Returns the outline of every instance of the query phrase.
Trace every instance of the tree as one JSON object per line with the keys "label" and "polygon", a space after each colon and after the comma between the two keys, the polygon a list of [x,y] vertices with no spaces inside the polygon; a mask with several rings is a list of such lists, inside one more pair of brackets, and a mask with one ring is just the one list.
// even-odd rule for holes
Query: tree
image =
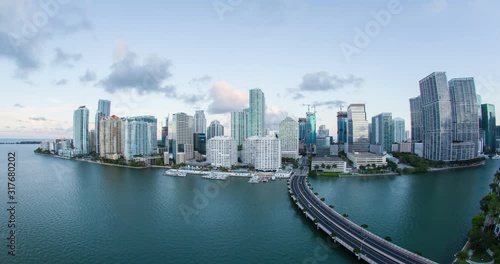
{"label": "tree", "polygon": [[473,216],[472,220],[472,224],[473,228],[480,228],[484,225],[485,219],[486,218],[484,214],[478,214],[474,216]]}
{"label": "tree", "polygon": [[361,227],[366,229],[367,227],[368,229],[368,225],[366,224],[362,224]]}
{"label": "tree", "polygon": [[492,192],[497,192],[498,187],[498,183],[492,183],[490,184],[489,185],[489,186]]}
{"label": "tree", "polygon": [[317,172],[315,170],[311,170],[310,172],[309,170],[308,176],[311,177],[316,177],[317,176]]}
{"label": "tree", "polygon": [[469,258],[469,254],[465,251],[461,251],[457,253],[456,255],[457,261],[458,259],[461,263],[462,262],[468,259]]}
{"label": "tree", "polygon": [[324,169],[326,166],[323,162],[321,165],[321,169],[322,167]]}
{"label": "tree", "polygon": [[324,201],[325,201],[325,198],[322,198],[319,200]]}
{"label": "tree", "polygon": [[317,170],[319,169],[319,165],[317,163],[315,166],[314,164],[314,169]]}
{"label": "tree", "polygon": [[329,205],[330,208],[334,209],[335,207],[333,205]]}
{"label": "tree", "polygon": [[238,145],[237,147],[237,151],[242,151],[243,147],[242,145]]}
{"label": "tree", "polygon": [[344,213],[343,216],[347,218],[348,216],[348,214]]}
{"label": "tree", "polygon": [[386,236],[385,239],[386,241],[391,242],[392,242],[392,238],[390,236]]}
{"label": "tree", "polygon": [[326,169],[329,170],[332,168],[331,165],[326,165]]}

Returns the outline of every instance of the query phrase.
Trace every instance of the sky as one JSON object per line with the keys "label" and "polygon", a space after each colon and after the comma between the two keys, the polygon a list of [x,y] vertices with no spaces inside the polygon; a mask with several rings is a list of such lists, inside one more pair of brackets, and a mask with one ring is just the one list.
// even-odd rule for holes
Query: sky
{"label": "sky", "polygon": [[493,0],[375,0],[371,1],[309,0],[216,0],[150,1],[0,0],[0,77],[2,94],[0,98],[0,138],[71,138],[73,111],[82,105],[90,109],[90,128],[94,128],[94,118],[99,98],[111,100],[111,113],[118,116],[156,115],[160,127],[165,117],[181,111],[193,115],[196,110],[205,110],[207,124],[218,119],[230,131],[230,111],[248,107],[248,90],[254,88],[261,88],[266,98],[266,126],[273,131],[286,116],[295,118],[304,117],[309,105],[316,105],[318,127],[324,124],[336,138],[336,112],[352,103],[366,103],[368,119],[384,111],[406,120],[406,128],[410,128],[409,98],[419,95],[419,81],[434,71],[446,71],[448,79],[474,76],[477,92],[484,102],[500,106],[500,18],[497,13],[500,8],[500,2]]}

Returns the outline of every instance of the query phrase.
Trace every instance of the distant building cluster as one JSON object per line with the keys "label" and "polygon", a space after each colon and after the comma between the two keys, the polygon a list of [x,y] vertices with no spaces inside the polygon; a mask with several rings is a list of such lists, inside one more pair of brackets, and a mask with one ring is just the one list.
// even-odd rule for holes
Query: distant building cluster
{"label": "distant building cluster", "polygon": [[[320,172],[344,173],[349,171],[347,164],[336,156],[344,155],[351,161],[354,168],[386,166],[386,153],[397,152],[413,153],[426,159],[440,161],[457,161],[474,159],[484,152],[500,151],[500,127],[496,126],[495,105],[481,103],[481,97],[477,95],[473,78],[456,78],[448,81],[445,72],[435,72],[419,81],[420,95],[409,100],[410,105],[411,129],[407,128],[404,119],[392,116],[392,112],[384,112],[368,118],[365,104],[356,103],[348,105],[344,112],[342,104],[336,115],[337,132],[335,138],[324,124],[317,129],[316,105],[309,105],[304,116],[298,118],[286,117],[279,124],[278,131],[265,127],[265,94],[258,88],[249,90],[249,107],[230,112],[230,137],[219,120],[213,120],[208,124],[203,110],[196,110],[193,115],[181,112],[175,113],[165,118],[159,129],[157,119],[153,116],[119,117],[111,114],[111,101],[99,99],[93,130],[89,126],[89,110],[84,106],[78,107],[73,114],[73,139],[58,139],[52,142],[42,142],[41,149],[64,156],[93,155],[112,160],[122,159],[129,160],[133,159],[162,158],[164,164],[179,164],[195,161],[205,161],[215,167],[231,167],[239,164],[263,171],[279,170],[283,158],[297,159],[301,155],[314,155],[313,165],[321,167]],[[156,134],[162,135],[159,142]]]}

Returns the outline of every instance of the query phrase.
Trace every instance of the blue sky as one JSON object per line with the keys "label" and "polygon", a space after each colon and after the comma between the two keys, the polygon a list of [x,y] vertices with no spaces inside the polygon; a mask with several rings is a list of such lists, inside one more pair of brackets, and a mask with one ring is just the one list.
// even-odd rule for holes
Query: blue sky
{"label": "blue sky", "polygon": [[[229,111],[246,107],[249,88],[261,88],[266,96],[268,126],[273,130],[285,116],[302,117],[308,108],[302,104],[317,104],[318,125],[325,124],[332,132],[336,131],[336,112],[341,104],[366,103],[369,118],[382,112],[392,112],[394,117],[404,117],[409,128],[409,98],[419,95],[418,81],[434,71],[446,71],[449,79],[459,77],[475,77],[477,92],[483,96],[483,102],[500,105],[500,19],[496,13],[500,8],[500,2],[492,0],[425,0],[421,1],[401,0],[368,1],[270,0],[146,1],[74,1],[69,0],[37,1],[0,0],[0,76],[3,94],[0,98],[0,138],[41,138],[72,137],[72,111],[84,104],[90,109],[92,127],[98,99],[112,100],[111,113],[119,116],[154,115],[160,120],[176,112],[194,113],[195,109],[205,109],[208,122],[217,119],[229,127]],[[356,45],[357,31],[367,35],[363,45]],[[342,48],[347,46],[356,49],[349,57]],[[51,3],[48,9],[43,2]]]}

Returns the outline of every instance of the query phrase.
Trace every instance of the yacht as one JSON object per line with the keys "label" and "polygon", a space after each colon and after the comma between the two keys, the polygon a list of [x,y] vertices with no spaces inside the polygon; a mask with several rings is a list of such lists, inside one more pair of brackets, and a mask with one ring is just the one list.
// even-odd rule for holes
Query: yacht
{"label": "yacht", "polygon": [[187,172],[173,169],[169,170],[168,169],[165,173],[166,175],[171,176],[185,177],[187,174]]}
{"label": "yacht", "polygon": [[498,159],[500,159],[500,155],[497,154],[490,159],[500,160]]}

